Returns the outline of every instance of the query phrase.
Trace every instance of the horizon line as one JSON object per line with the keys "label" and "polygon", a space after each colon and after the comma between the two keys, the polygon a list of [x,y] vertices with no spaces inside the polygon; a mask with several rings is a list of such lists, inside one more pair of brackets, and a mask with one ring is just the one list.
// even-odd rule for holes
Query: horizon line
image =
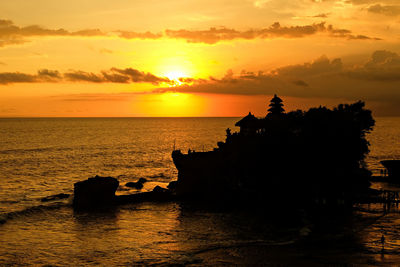
{"label": "horizon line", "polygon": [[26,119],[33,118],[31,119],[38,118],[89,118],[239,118],[243,116],[0,116],[0,119]]}

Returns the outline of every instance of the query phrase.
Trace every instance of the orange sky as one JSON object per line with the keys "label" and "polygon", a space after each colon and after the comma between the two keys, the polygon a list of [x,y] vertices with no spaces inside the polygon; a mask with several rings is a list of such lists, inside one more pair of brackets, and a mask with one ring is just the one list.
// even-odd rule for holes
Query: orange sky
{"label": "orange sky", "polygon": [[28,116],[242,116],[251,111],[260,116],[265,115],[268,100],[275,92],[285,100],[286,110],[322,105],[331,105],[363,99],[376,115],[400,115],[400,4],[398,0],[253,0],[212,1],[96,0],[65,1],[43,0],[0,1],[0,117]]}

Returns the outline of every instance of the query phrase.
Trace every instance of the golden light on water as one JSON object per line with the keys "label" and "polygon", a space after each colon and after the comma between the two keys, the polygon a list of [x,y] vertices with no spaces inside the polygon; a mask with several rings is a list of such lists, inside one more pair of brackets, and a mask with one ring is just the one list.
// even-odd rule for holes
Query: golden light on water
{"label": "golden light on water", "polygon": [[133,109],[137,109],[141,112],[137,116],[152,117],[150,116],[159,117],[183,117],[187,116],[191,117],[200,116],[202,115],[206,106],[206,99],[202,96],[194,94],[191,94],[172,92],[165,93],[144,95],[140,97],[139,105],[133,106]]}

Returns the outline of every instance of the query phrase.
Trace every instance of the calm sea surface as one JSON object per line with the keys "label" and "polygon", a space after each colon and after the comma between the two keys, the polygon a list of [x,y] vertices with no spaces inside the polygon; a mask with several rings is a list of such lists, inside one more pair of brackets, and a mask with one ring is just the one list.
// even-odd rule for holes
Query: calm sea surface
{"label": "calm sea surface", "polygon": [[[238,213],[229,214],[190,209],[179,203],[126,205],[117,208],[111,212],[91,214],[74,212],[70,207],[70,199],[46,203],[39,201],[44,197],[61,193],[73,193],[73,183],[97,175],[115,177],[121,182],[117,194],[133,193],[137,191],[125,187],[124,183],[144,177],[149,180],[143,191],[150,190],[156,185],[165,185],[178,176],[171,159],[171,152],[174,147],[186,151],[190,148],[198,151],[209,150],[216,146],[217,141],[224,141],[226,128],[235,129],[236,118],[43,118],[22,119],[0,119],[0,222],[0,265],[120,265],[170,263],[186,264],[191,263],[199,264],[240,263],[241,253],[249,253],[244,248],[255,245],[279,247],[286,246],[302,235],[301,229],[290,229],[278,235],[271,225],[259,223],[257,219]],[[371,151],[367,161],[370,170],[378,174],[381,168],[379,161],[385,159],[400,159],[400,118],[386,118],[376,118],[375,130],[368,136]],[[394,226],[400,219],[396,213],[377,221],[360,236],[366,255],[375,255],[377,248],[374,240],[379,238],[383,228],[387,231],[389,263],[393,263],[397,252],[397,239],[400,235]],[[271,252],[271,262],[273,257],[284,251]]]}

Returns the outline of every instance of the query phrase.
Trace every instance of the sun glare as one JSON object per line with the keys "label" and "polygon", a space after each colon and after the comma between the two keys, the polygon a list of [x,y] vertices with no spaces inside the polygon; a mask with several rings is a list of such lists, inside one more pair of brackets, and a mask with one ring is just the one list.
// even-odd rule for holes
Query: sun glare
{"label": "sun glare", "polygon": [[179,78],[183,78],[188,76],[187,75],[184,71],[178,70],[172,70],[165,73],[165,77],[169,78],[172,81],[174,81],[174,86],[178,86],[183,84],[179,79]]}
{"label": "sun glare", "polygon": [[191,61],[187,59],[185,55],[180,56],[164,57],[158,63],[155,68],[154,73],[159,76],[166,77],[172,81],[171,86],[179,86],[185,83],[181,81],[180,82],[180,78],[186,78],[193,77],[194,67]]}
{"label": "sun glare", "polygon": [[135,109],[139,111],[141,116],[168,117],[187,117],[200,116],[204,113],[205,103],[205,99],[201,96],[196,95],[192,94],[188,94],[175,92],[167,92],[169,93],[154,94],[144,95],[140,96],[140,105],[136,105]]}

